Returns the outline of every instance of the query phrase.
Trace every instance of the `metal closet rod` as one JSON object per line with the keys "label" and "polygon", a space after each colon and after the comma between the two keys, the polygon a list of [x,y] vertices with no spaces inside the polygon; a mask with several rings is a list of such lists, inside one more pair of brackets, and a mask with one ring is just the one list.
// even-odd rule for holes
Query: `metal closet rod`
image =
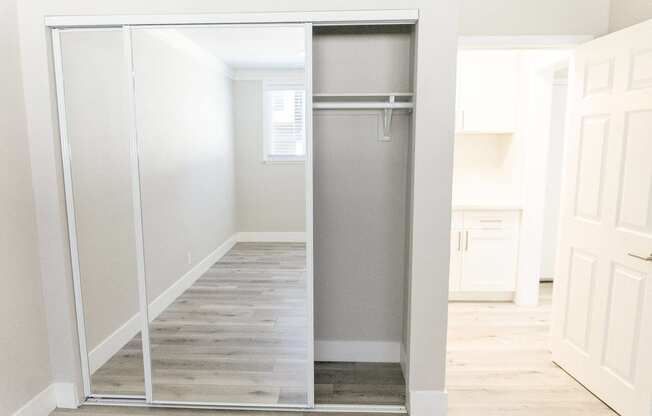
{"label": "metal closet rod", "polygon": [[410,102],[335,102],[317,102],[313,104],[313,109],[412,109],[415,105]]}

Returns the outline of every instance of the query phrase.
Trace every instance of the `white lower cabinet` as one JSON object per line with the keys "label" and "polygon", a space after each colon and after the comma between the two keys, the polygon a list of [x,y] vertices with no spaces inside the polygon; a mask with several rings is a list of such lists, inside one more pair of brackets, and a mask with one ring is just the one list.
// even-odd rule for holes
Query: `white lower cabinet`
{"label": "white lower cabinet", "polygon": [[515,291],[518,253],[520,211],[454,211],[451,238],[450,284],[451,300],[511,300]]}

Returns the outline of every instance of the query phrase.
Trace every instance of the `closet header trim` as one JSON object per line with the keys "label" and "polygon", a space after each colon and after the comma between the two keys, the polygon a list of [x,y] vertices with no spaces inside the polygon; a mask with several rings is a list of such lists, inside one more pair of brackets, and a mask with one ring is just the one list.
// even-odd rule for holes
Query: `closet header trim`
{"label": "closet header trim", "polygon": [[118,27],[126,25],[170,25],[193,24],[222,24],[245,23],[313,23],[317,25],[378,24],[404,24],[415,23],[420,15],[417,9],[404,9],[402,10],[376,10],[289,12],[203,14],[171,15],[115,15],[57,16],[45,16],[45,26],[55,28],[94,27]]}

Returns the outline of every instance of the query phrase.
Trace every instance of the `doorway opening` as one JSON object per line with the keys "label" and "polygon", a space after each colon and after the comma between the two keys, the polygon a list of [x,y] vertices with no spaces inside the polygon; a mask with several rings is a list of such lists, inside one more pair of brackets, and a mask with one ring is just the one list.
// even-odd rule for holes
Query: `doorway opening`
{"label": "doorway opening", "polygon": [[461,41],[458,62],[451,246],[448,346],[447,351],[447,390],[449,394],[449,414],[508,414],[512,415],[553,414],[616,415],[609,407],[553,363],[549,345],[553,283],[555,272],[564,147],[566,108],[572,47],[533,48],[511,43],[489,45],[478,42]]}

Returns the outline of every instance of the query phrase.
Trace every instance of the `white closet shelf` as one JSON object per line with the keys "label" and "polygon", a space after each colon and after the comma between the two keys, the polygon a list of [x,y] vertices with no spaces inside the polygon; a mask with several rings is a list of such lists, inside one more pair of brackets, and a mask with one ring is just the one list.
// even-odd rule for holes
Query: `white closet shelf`
{"label": "white closet shelf", "polygon": [[391,96],[402,97],[411,97],[415,94],[411,93],[389,92],[391,93],[316,93],[312,96],[317,98],[321,97],[387,97]]}
{"label": "white closet shelf", "polygon": [[363,101],[359,102],[351,101],[335,101],[331,102],[313,102],[313,109],[411,109],[415,106],[410,102],[367,102]]}
{"label": "white closet shelf", "polygon": [[351,110],[370,109],[383,110],[383,129],[382,134],[379,140],[383,141],[387,141],[391,140],[391,127],[393,110],[410,110],[414,108],[413,93],[322,93],[320,94],[313,94],[313,110]]}
{"label": "white closet shelf", "polygon": [[410,109],[414,107],[413,100],[413,93],[323,93],[313,94],[313,109],[384,109],[388,110],[397,109]]}

